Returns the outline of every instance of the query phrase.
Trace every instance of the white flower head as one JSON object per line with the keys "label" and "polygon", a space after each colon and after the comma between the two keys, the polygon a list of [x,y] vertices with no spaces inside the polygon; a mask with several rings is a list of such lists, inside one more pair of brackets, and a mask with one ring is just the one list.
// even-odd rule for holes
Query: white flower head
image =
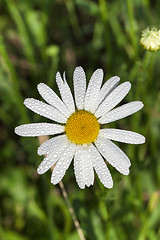
{"label": "white flower head", "polygon": [[38,114],[59,123],[35,123],[22,125],[15,128],[15,133],[21,136],[57,135],[52,138],[41,145],[38,149],[38,155],[47,155],[41,163],[37,170],[39,174],[43,174],[56,164],[53,170],[51,178],[51,182],[55,184],[59,183],[65,174],[71,163],[74,158],[74,171],[76,180],[80,188],[83,189],[87,186],[93,185],[94,181],[94,169],[102,183],[107,188],[113,188],[113,180],[107,165],[106,161],[122,174],[129,175],[129,168],[131,164],[129,159],[123,151],[114,144],[111,140],[127,143],[136,144],[141,144],[145,142],[145,138],[140,134],[133,132],[124,130],[108,128],[102,129],[103,125],[126,117],[138,111],[143,107],[143,103],[139,101],[134,101],[115,108],[114,107],[122,101],[129,91],[131,87],[130,82],[125,82],[119,85],[120,78],[116,76],[112,77],[102,86],[103,76],[103,69],[98,69],[93,73],[87,88],[86,83],[86,76],[82,67],[77,67],[74,72],[73,76],[74,92],[74,99],[64,75],[63,80],[59,72],[56,75],[56,80],[61,96],[61,100],[53,90],[43,83],[38,84],[38,90],[40,94],[44,99],[46,103],[30,98],[23,101],[27,108]]}
{"label": "white flower head", "polygon": [[146,29],[142,31],[142,34],[140,40],[140,44],[146,49],[152,51],[156,51],[160,49],[160,30],[156,30],[158,29],[154,27],[150,29],[149,28],[148,26]]}

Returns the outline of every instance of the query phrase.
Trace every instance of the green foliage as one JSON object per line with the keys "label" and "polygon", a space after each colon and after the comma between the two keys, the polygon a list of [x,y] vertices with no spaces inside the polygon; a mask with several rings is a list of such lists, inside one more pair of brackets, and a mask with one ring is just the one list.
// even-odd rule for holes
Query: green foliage
{"label": "green foliage", "polygon": [[160,183],[160,139],[159,135],[160,127],[160,53],[145,52],[139,44],[140,32],[147,26],[155,26],[160,28],[159,21],[160,4],[158,0],[152,1],[144,0],[109,1],[102,0],[96,1],[82,0],[40,1],[1,0],[0,5],[0,98],[1,103],[0,112],[0,135],[1,149],[0,162],[1,166],[0,175],[0,240],[25,240],[36,239],[41,240],[48,239],[57,240],[65,239],[70,240],[79,238],[64,200],[58,186],[53,186],[50,182],[50,171],[43,176],[38,176],[35,170],[42,159],[37,155],[36,150],[38,146],[37,139],[20,138],[14,134],[14,129],[18,124],[42,121],[40,117],[26,109],[23,104],[23,100],[27,97],[34,97],[40,99],[36,89],[37,83],[44,82],[49,85],[58,93],[55,81],[55,73],[65,71],[72,88],[72,76],[75,66],[79,65],[83,66],[89,79],[90,75],[96,68],[101,67],[105,72],[105,80],[114,75],[120,76],[122,81],[129,80],[132,84],[132,89],[124,101],[142,100],[145,106],[142,110],[134,115],[110,125],[111,126],[138,132],[146,136],[146,144],[138,146],[118,144],[127,154],[132,162],[131,172],[129,176],[123,176],[110,167],[114,181],[114,188],[110,190],[104,188],[96,176],[94,186],[81,191],[76,184],[73,172],[73,165],[69,168],[64,179],[64,183],[86,239],[92,239],[103,240],[107,239],[118,240],[160,240],[160,193],[159,189]]}

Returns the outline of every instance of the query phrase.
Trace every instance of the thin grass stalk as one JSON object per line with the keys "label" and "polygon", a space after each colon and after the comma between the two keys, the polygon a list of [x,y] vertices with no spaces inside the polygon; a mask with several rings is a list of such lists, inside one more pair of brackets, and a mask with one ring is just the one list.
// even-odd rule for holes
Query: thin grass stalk
{"label": "thin grass stalk", "polygon": [[82,32],[80,27],[78,18],[76,12],[75,6],[75,2],[73,0],[69,0],[64,2],[66,6],[66,8],[68,12],[69,20],[75,34],[76,37],[77,35],[77,37],[82,39]]}
{"label": "thin grass stalk", "polygon": [[34,63],[35,61],[34,57],[32,44],[29,37],[27,29],[21,14],[18,8],[18,6],[15,1],[10,0],[6,0],[6,3],[8,7],[8,10],[11,16],[10,17],[12,18],[16,25],[19,33],[19,35],[23,44],[23,49],[26,56],[29,62]]}
{"label": "thin grass stalk", "polygon": [[9,57],[4,44],[3,43],[3,39],[0,39],[0,53],[2,57],[2,60],[1,60],[4,64],[8,72],[9,76],[9,78],[10,82],[8,83],[12,86],[14,97],[15,95],[14,100],[24,121],[27,122],[28,122],[28,117],[25,108],[23,106],[22,101],[23,103],[22,97],[20,91],[19,83],[18,78],[16,74],[16,72],[13,65],[12,64]]}
{"label": "thin grass stalk", "polygon": [[129,27],[130,33],[130,34],[132,45],[134,49],[134,55],[137,56],[137,37],[135,32],[134,21],[135,21],[134,14],[133,4],[132,0],[126,0],[127,7],[128,11],[129,21],[130,29]]}
{"label": "thin grass stalk", "polygon": [[[103,0],[99,0],[99,5],[101,17],[102,21],[104,25],[104,34],[105,40],[104,42],[106,50],[107,64],[107,68],[109,72],[110,70],[108,69],[110,69],[112,65],[112,62],[113,58],[112,60],[113,53],[112,48],[111,37],[110,37],[111,35],[109,29],[109,17],[108,10],[107,1]],[[108,56],[109,54],[109,58],[108,60]]]}

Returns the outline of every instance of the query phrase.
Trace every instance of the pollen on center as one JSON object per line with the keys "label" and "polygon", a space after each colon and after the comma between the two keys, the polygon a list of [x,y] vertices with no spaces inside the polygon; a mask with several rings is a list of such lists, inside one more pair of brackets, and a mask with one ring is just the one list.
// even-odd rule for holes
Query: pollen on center
{"label": "pollen on center", "polygon": [[96,117],[91,113],[87,111],[83,110],[79,110],[74,113],[69,117],[65,127],[66,134],[70,141],[75,143],[78,144],[85,144],[94,142],[97,137],[99,133],[100,125]]}

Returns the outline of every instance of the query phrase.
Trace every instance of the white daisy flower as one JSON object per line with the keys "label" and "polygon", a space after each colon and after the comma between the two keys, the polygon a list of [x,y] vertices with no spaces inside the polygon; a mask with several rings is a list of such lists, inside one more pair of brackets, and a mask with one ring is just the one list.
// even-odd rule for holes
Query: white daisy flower
{"label": "white daisy flower", "polygon": [[43,174],[56,164],[53,170],[51,178],[51,182],[54,184],[60,183],[71,163],[74,158],[74,170],[76,181],[81,189],[88,187],[94,183],[94,169],[102,183],[107,188],[113,188],[113,180],[107,165],[106,161],[114,167],[121,173],[125,175],[129,175],[129,168],[131,164],[129,159],[123,151],[114,144],[111,140],[127,143],[136,144],[141,144],[145,142],[144,136],[134,132],[124,130],[108,128],[102,129],[103,125],[126,117],[138,111],[143,107],[143,103],[139,101],[134,101],[113,109],[116,105],[120,103],[130,90],[131,86],[130,82],[125,82],[119,85],[120,78],[116,76],[112,77],[102,86],[103,76],[103,69],[98,69],[93,73],[87,88],[86,83],[86,76],[82,67],[77,67],[74,72],[73,76],[74,92],[74,99],[64,75],[63,80],[59,72],[56,75],[56,80],[62,99],[59,98],[53,90],[43,83],[38,84],[38,91],[47,103],[35,99],[29,98],[24,101],[25,106],[34,112],[58,123],[35,123],[22,125],[15,128],[15,133],[21,136],[57,135],[52,138],[41,145],[38,149],[38,155],[47,155],[41,163],[37,170],[39,174]]}

